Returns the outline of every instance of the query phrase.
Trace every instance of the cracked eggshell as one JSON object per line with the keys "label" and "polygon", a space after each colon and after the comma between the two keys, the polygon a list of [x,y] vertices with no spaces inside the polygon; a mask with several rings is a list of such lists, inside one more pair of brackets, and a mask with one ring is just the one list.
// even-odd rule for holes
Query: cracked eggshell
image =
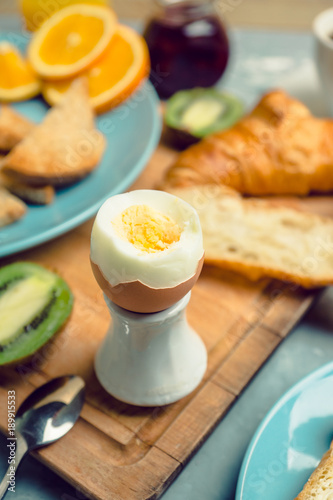
{"label": "cracked eggshell", "polygon": [[146,285],[138,280],[130,282],[120,283],[113,287],[104,276],[99,267],[91,260],[92,269],[96,280],[103,291],[108,298],[117,305],[132,312],[143,313],[154,313],[168,308],[185,296],[192,288],[196,282],[201,272],[204,260],[204,254],[198,263],[197,270],[193,276],[173,287],[167,288],[153,288]]}

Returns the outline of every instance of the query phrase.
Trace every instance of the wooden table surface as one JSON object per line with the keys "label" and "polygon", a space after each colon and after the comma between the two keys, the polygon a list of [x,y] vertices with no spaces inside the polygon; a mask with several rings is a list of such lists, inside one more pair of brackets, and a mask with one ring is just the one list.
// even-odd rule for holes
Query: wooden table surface
{"label": "wooden table surface", "polygon": [[[232,26],[273,28],[280,29],[294,29],[307,30],[311,28],[311,24],[315,15],[321,11],[332,6],[332,0],[216,0],[216,8],[224,15],[228,23]],[[120,18],[130,19],[130,18],[143,20],[148,18],[154,6],[154,0],[110,0],[114,7]],[[18,11],[18,0],[0,0],[0,14],[12,14]]]}

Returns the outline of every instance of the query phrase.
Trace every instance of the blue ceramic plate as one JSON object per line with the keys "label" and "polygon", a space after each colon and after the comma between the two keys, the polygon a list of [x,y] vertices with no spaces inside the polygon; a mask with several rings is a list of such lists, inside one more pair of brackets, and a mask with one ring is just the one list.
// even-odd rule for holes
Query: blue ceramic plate
{"label": "blue ceramic plate", "polygon": [[306,377],[289,390],[274,406],[260,425],[250,444],[243,462],[237,486],[236,500],[291,500],[296,497],[325,452],[328,448],[333,437],[333,363],[329,363]]}
{"label": "blue ceramic plate", "polygon": [[[152,85],[148,83],[121,106],[108,113],[98,116],[97,125],[107,138],[107,148],[100,164],[96,170],[80,182],[70,187],[58,191],[54,203],[48,206],[37,207],[29,206],[26,216],[20,220],[10,225],[0,229],[0,258],[29,248],[49,240],[74,228],[94,215],[105,200],[111,195],[122,192],[131,185],[143,169],[154,150],[159,140],[161,129],[161,123],[158,111],[158,98]],[[49,108],[42,99],[38,98],[17,104],[15,108],[35,122],[40,122]]]}

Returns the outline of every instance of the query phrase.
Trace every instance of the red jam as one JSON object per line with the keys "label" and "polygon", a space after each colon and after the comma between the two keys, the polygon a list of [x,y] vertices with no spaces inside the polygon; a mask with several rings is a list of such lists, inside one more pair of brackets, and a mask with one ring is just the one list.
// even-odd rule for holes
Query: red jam
{"label": "red jam", "polygon": [[154,18],[147,25],[144,34],[150,52],[151,62],[151,71],[150,78],[157,92],[162,99],[168,98],[179,90],[197,87],[211,87],[218,81],[225,71],[229,56],[229,45],[226,32],[219,18],[212,10],[204,10],[202,5],[195,3],[184,1],[166,7],[163,17]]}

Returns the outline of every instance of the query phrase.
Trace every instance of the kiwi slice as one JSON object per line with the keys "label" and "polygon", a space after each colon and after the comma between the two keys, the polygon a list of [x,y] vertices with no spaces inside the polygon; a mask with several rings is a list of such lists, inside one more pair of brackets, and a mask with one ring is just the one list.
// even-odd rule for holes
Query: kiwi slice
{"label": "kiwi slice", "polygon": [[165,112],[165,122],[167,129],[169,142],[177,148],[182,149],[210,134],[230,127],[243,115],[244,107],[241,101],[233,95],[221,92],[214,88],[195,88],[195,89],[180,91],[174,94],[167,102]]}
{"label": "kiwi slice", "polygon": [[73,296],[66,282],[56,274],[36,264],[27,262],[19,262],[0,268],[0,365],[10,364],[27,358],[48,342],[66,320],[71,312],[73,301]]}

